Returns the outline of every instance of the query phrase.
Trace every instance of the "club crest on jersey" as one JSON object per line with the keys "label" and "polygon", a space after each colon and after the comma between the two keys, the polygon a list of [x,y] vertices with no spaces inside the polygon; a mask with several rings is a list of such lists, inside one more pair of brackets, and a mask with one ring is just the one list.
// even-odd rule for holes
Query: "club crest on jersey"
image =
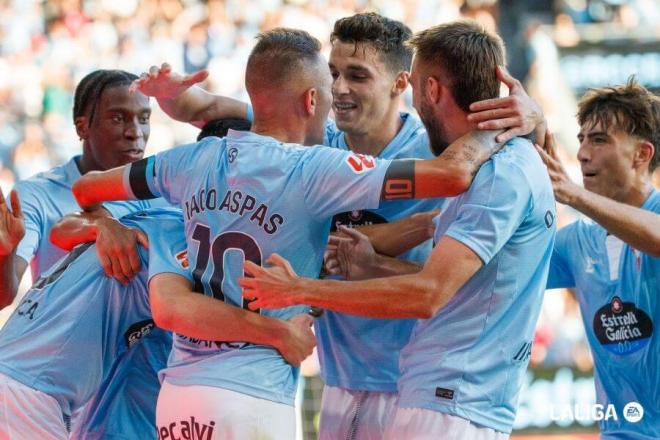
{"label": "club crest on jersey", "polygon": [[375,159],[371,156],[361,154],[353,153],[346,158],[346,162],[354,173],[359,174],[363,173],[375,168]]}
{"label": "club crest on jersey", "polygon": [[182,268],[187,269],[189,266],[189,262],[187,256],[187,250],[184,250],[175,255],[175,257],[177,261]]}
{"label": "club crest on jersey", "polygon": [[596,337],[606,350],[618,355],[627,355],[635,352],[648,345],[653,333],[653,323],[650,317],[644,310],[637,308],[633,302],[624,302],[616,295],[611,302],[598,309],[593,318],[593,329]]}

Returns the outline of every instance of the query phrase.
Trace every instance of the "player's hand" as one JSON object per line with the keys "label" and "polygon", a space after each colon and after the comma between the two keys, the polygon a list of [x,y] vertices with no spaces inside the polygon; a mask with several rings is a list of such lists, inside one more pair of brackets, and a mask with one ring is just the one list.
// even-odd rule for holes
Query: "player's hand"
{"label": "player's hand", "polygon": [[330,236],[327,252],[325,264],[327,272],[333,275],[338,275],[342,276],[348,280],[359,280],[371,278],[370,269],[376,265],[377,255],[368,237],[357,230],[340,225],[339,229],[341,235]]}
{"label": "player's hand", "polygon": [[298,367],[307,357],[311,355],[316,344],[316,339],[311,327],[314,319],[306,314],[300,314],[291,318],[288,322],[288,336],[282,342],[278,350],[287,361],[293,366]]}
{"label": "player's hand", "polygon": [[115,219],[111,217],[104,216],[95,219],[96,229],[96,249],[99,260],[107,276],[115,278],[122,283],[126,284],[140,271],[141,263],[137,248],[138,244],[148,248],[148,239],[145,233],[141,230],[127,227],[123,225]]}
{"label": "player's hand", "polygon": [[266,261],[271,267],[267,268],[260,266],[249,261],[244,262],[244,271],[249,277],[239,278],[239,284],[243,289],[243,297],[249,301],[248,308],[253,311],[262,308],[280,308],[299,304],[303,304],[303,291],[297,288],[300,280],[288,261],[274,252]]}
{"label": "player's hand", "polygon": [[477,127],[481,130],[490,130],[507,129],[496,137],[497,142],[503,143],[517,136],[526,135],[534,131],[536,127],[544,123],[544,117],[540,106],[528,96],[520,82],[509,74],[503,66],[497,66],[497,76],[509,89],[509,96],[475,102],[470,105],[470,109],[473,113],[468,114],[468,121],[478,123]]}
{"label": "player's hand", "polygon": [[17,192],[15,190],[10,193],[10,201],[12,209],[10,211],[8,207],[2,190],[0,190],[0,256],[6,256],[10,255],[14,252],[18,245],[25,235],[25,223]]}
{"label": "player's hand", "polygon": [[571,180],[558,157],[554,135],[547,130],[545,137],[545,144],[543,148],[537,144],[535,146],[548,170],[556,200],[561,203],[570,205],[575,194],[582,189]]}
{"label": "player's hand", "polygon": [[177,97],[190,87],[205,80],[210,73],[204,69],[188,75],[182,75],[171,71],[171,66],[167,63],[163,63],[160,68],[156,66],[151,66],[148,72],[143,72],[138,79],[133,82],[129,89],[134,92],[138,91],[147,96],[154,97],[158,99],[173,99]]}

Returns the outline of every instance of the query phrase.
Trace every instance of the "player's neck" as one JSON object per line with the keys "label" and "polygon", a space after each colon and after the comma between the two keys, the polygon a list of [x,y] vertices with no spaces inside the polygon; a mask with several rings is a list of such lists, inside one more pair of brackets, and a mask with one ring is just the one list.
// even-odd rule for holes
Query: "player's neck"
{"label": "player's neck", "polygon": [[297,124],[293,121],[285,119],[283,120],[278,120],[270,118],[257,119],[255,116],[252,126],[251,131],[257,134],[271,137],[281,142],[288,143],[304,144],[305,138],[305,133],[299,122]]}
{"label": "player's neck", "polygon": [[620,201],[627,204],[637,207],[641,207],[648,197],[651,192],[653,188],[648,175],[644,178],[639,176],[636,182],[632,185],[630,189]]}
{"label": "player's neck", "polygon": [[470,132],[471,131],[476,130],[476,124],[472,123],[467,120],[467,113],[466,113],[457,107],[443,113],[443,125],[446,131],[447,141],[451,143]]}
{"label": "player's neck", "polygon": [[352,152],[374,156],[378,156],[382,151],[392,140],[397,135],[403,124],[403,121],[397,112],[393,115],[389,116],[377,126],[378,128],[366,133],[351,133],[345,132],[345,136],[346,142]]}

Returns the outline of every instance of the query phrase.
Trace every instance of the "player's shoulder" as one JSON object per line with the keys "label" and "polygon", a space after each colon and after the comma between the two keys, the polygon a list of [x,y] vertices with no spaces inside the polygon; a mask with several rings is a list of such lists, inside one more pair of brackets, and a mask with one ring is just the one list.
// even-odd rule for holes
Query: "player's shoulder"
{"label": "player's shoulder", "polygon": [[65,163],[54,167],[50,169],[36,174],[26,179],[21,180],[17,182],[14,187],[19,193],[23,197],[30,195],[42,194],[46,195],[51,194],[50,191],[53,187],[64,187],[68,188],[80,177],[80,173],[78,169],[74,157]]}
{"label": "player's shoulder", "polygon": [[660,191],[653,189],[645,201],[642,205],[642,209],[644,209],[660,214]]}
{"label": "player's shoulder", "polygon": [[170,231],[178,228],[182,229],[184,224],[183,215],[181,209],[174,207],[158,207],[154,208],[150,208],[129,214],[120,219],[121,223],[127,226],[137,227],[141,229],[149,235],[161,235],[166,234]]}
{"label": "player's shoulder", "polygon": [[541,189],[545,192],[551,191],[551,185],[546,168],[542,161],[540,156],[528,139],[516,137],[507,142],[502,149],[493,155],[490,160],[485,163],[483,167],[491,166],[493,174],[497,174],[506,180],[514,182],[526,182],[530,188],[536,191]]}
{"label": "player's shoulder", "polygon": [[407,159],[411,158],[422,159],[430,159],[434,158],[430,148],[427,132],[420,120],[413,115],[408,113],[401,113],[400,116],[403,123],[399,131],[395,137],[378,157],[389,159]]}

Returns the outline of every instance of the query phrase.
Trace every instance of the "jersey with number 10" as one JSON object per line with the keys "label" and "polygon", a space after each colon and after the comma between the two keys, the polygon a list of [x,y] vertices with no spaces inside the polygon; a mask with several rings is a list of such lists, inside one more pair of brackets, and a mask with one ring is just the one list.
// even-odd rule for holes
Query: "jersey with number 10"
{"label": "jersey with number 10", "polygon": [[[246,307],[237,279],[243,275],[243,261],[249,260],[261,265],[272,253],[277,252],[289,261],[300,276],[318,277],[333,214],[350,210],[378,207],[385,174],[390,162],[323,147],[301,147],[249,132],[230,131],[226,139],[208,138],[198,143],[174,148],[127,168],[124,185],[138,198],[161,196],[183,208],[190,262],[197,290],[236,307]],[[175,334],[172,354],[162,378],[173,384],[214,386],[281,403],[292,405],[299,371],[289,365],[274,348],[246,343],[196,340]],[[305,306],[293,308],[260,310],[262,314],[285,320],[305,310]]]}
{"label": "jersey with number 10", "polygon": [[[65,416],[70,416],[91,398],[109,372],[116,358],[122,355],[153,327],[147,287],[149,278],[159,273],[169,272],[190,278],[185,261],[185,243],[181,213],[175,209],[154,209],[147,214],[139,213],[122,218],[122,223],[127,226],[142,229],[149,237],[149,250],[139,247],[141,270],[126,286],[106,276],[100,264],[93,244],[80,245],[52,266],[29,290],[0,333],[0,372],[28,386],[51,396],[57,400]],[[156,395],[152,393],[152,417]]]}

